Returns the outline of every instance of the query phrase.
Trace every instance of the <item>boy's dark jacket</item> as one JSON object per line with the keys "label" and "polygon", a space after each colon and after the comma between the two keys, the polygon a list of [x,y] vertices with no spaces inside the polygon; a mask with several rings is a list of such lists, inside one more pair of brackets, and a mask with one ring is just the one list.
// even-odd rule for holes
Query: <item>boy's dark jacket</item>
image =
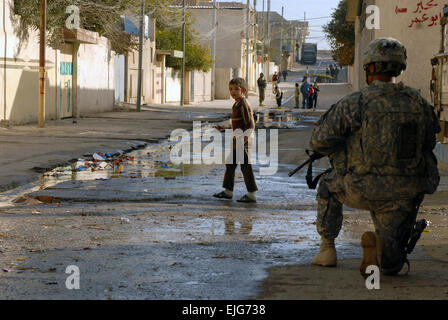
{"label": "boy's dark jacket", "polygon": [[232,128],[233,130],[240,129],[244,132],[246,130],[251,129],[255,129],[255,123],[251,107],[250,107],[245,98],[242,98],[239,102],[235,102],[232,108],[232,117],[231,115]]}

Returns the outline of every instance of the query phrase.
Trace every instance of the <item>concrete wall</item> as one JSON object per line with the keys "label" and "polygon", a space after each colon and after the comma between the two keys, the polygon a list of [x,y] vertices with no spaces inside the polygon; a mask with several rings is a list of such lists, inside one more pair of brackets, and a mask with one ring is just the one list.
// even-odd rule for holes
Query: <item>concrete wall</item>
{"label": "concrete wall", "polygon": [[[14,26],[11,20],[13,16],[11,0],[0,0],[0,65],[0,120],[6,120],[13,124],[19,124],[37,122],[38,112],[38,83],[39,61],[39,38],[37,32],[31,30],[28,41],[20,41],[14,31]],[[114,102],[114,53],[110,50],[108,40],[100,37],[98,45],[88,44],[75,44],[74,52],[78,53],[72,59],[74,67],[73,82],[77,87],[73,89],[74,116],[112,110]],[[61,102],[60,98],[62,86],[60,79],[60,71],[61,51],[46,47],[46,70],[47,74],[46,85],[45,119],[59,119],[61,115]]]}
{"label": "concrete wall", "polygon": [[216,90],[215,95],[216,99],[228,99],[230,98],[229,87],[229,82],[232,78],[232,69],[230,68],[216,68]]}
{"label": "concrete wall", "polygon": [[171,68],[166,68],[165,75],[165,86],[166,90],[165,95],[165,100],[167,103],[180,102],[181,79],[181,75],[180,72],[176,72]]}
{"label": "concrete wall", "polygon": [[[25,43],[20,43],[19,39],[14,32],[14,27],[10,18],[12,13],[11,5],[9,0],[0,0],[0,7],[0,110],[0,120],[6,120],[13,124],[25,123],[37,121],[38,109],[39,53],[39,48],[38,33],[31,30],[29,40]],[[57,95],[58,59],[58,51],[51,49],[47,49],[46,66],[47,73],[45,115],[46,119],[55,119],[57,115],[58,93]]]}
{"label": "concrete wall", "polygon": [[[440,16],[444,5],[448,3],[446,0],[435,0],[430,3],[434,6],[428,6],[429,1],[411,0],[369,0],[364,2],[362,11],[363,15],[357,19],[356,26],[356,31],[355,68],[356,72],[355,79],[356,89],[365,86],[365,78],[362,66],[362,55],[368,43],[372,40],[381,37],[392,37],[398,39],[407,48],[408,64],[407,68],[401,76],[397,78],[397,81],[402,81],[407,85],[420,90],[422,95],[430,101],[430,91],[429,86],[432,68],[431,69],[430,59],[439,52],[441,37]],[[365,7],[371,4],[377,5],[380,9],[380,30],[367,30],[365,27],[365,18],[366,20]],[[412,22],[416,19],[425,20],[424,22]],[[419,3],[423,4],[425,8],[419,8]],[[398,8],[404,10],[395,10]]]}
{"label": "concrete wall", "polygon": [[109,42],[106,38],[102,37],[99,41],[98,45],[85,44],[81,44],[78,51],[77,74],[78,81],[77,92],[77,101],[76,106],[78,115],[83,115],[91,113],[104,112],[113,110],[114,102],[115,62],[114,64],[115,53],[109,49]]}
{"label": "concrete wall", "polygon": [[[221,9],[217,11],[217,23],[218,25],[216,35],[216,68],[242,68],[241,59],[242,54],[241,47],[242,38],[245,37],[244,31],[244,27],[246,19],[245,10],[237,10]],[[189,8],[189,11],[194,19],[194,25],[195,29],[200,35],[200,41],[203,45],[211,48],[213,35],[212,24],[212,18],[213,10],[210,8]]]}
{"label": "concrete wall", "polygon": [[115,103],[125,102],[125,79],[126,75],[125,66],[125,56],[123,55],[116,55],[114,59],[115,69],[115,92],[114,97]]}
{"label": "concrete wall", "polygon": [[[238,9],[219,9],[217,12],[216,50],[216,68],[231,68],[238,71],[240,76],[244,78],[246,77],[246,10]],[[212,18],[213,10],[210,8],[188,8],[194,19],[194,27],[199,34],[200,40],[203,45],[211,48],[213,36],[212,23]],[[256,90],[256,85],[257,71],[256,62],[257,58],[253,42],[251,39],[249,53],[249,78],[248,85],[250,90]],[[253,39],[253,27],[249,36]],[[220,81],[216,76],[216,82]],[[228,90],[226,82],[225,90]],[[216,93],[215,98],[219,99]],[[220,89],[224,92],[224,88]]]}
{"label": "concrete wall", "polygon": [[[155,41],[147,39],[144,43],[143,51],[142,78],[142,104],[157,103],[160,99],[153,90],[154,80],[154,76],[156,76],[155,45]],[[138,50],[128,53],[126,60],[126,98],[126,102],[131,103],[136,103],[137,101],[139,55]]]}
{"label": "concrete wall", "polygon": [[190,84],[192,87],[194,92],[194,96],[191,100],[197,103],[199,102],[210,101],[211,99],[211,71],[206,73],[198,71],[195,71],[191,73],[194,81]]}
{"label": "concrete wall", "polygon": [[166,84],[165,81],[165,73],[164,75],[165,67],[165,60],[164,56],[159,58],[161,59],[156,61],[155,69],[152,71],[155,77],[154,78],[154,86],[153,90],[155,95],[153,99],[154,103],[163,104],[165,101],[165,94],[164,89]]}

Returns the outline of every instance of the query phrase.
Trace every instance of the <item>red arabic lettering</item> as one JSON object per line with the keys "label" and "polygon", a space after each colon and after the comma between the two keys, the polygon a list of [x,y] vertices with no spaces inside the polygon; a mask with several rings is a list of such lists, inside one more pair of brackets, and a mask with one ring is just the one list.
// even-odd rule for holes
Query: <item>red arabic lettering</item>
{"label": "red arabic lettering", "polygon": [[[420,17],[416,17],[413,19],[408,27],[410,28],[414,26],[414,24],[422,23],[430,19],[431,23],[426,26],[431,27],[437,25],[437,21],[442,19],[442,14],[440,13],[435,15],[430,18],[429,19],[426,13],[425,13]],[[420,1],[417,3],[417,7],[413,13],[422,13],[422,11],[430,9],[438,6],[438,3],[435,3],[434,0],[428,0],[424,1]],[[399,9],[397,5],[395,9],[396,14],[398,14],[403,9]]]}
{"label": "red arabic lettering", "polygon": [[424,10],[427,10],[433,7],[438,6],[438,4],[437,3],[433,3],[434,0],[428,0],[426,3],[426,8],[423,4],[423,1],[421,1],[417,3],[417,7],[415,11],[412,12],[414,13],[420,13]]}
{"label": "red arabic lettering", "polygon": [[396,5],[395,12],[396,14],[401,13],[405,13],[407,12],[407,8],[400,8],[397,6]]}
{"label": "red arabic lettering", "polygon": [[436,3],[431,3],[435,0],[430,0],[425,4],[429,7],[434,7],[439,5]]}
{"label": "red arabic lettering", "polygon": [[432,17],[431,18],[432,23],[428,25],[430,27],[438,24],[437,23],[436,21],[440,18],[436,15]]}

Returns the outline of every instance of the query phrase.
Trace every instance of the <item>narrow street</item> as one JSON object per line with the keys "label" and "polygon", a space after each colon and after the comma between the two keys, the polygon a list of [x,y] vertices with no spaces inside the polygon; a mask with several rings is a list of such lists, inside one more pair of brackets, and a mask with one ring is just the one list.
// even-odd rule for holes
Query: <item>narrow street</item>
{"label": "narrow street", "polygon": [[[169,161],[170,141],[162,139],[150,144],[150,137],[140,140],[144,127],[136,127],[133,152],[109,156],[116,161],[93,160],[92,150],[70,165],[59,166],[39,175],[39,179],[0,194],[0,252],[2,256],[0,276],[0,296],[4,299],[312,299],[340,299],[395,298],[442,299],[448,297],[446,277],[436,278],[443,274],[448,256],[442,256],[448,237],[447,207],[441,204],[448,190],[447,180],[445,175],[437,194],[428,198],[420,213],[432,223],[411,259],[411,275],[404,282],[401,277],[384,280],[382,296],[367,290],[358,270],[361,253],[359,238],[364,231],[373,229],[368,213],[346,208],[343,230],[336,243],[340,266],[330,269],[311,266],[311,260],[318,250],[320,239],[315,229],[316,202],[314,190],[308,190],[305,180],[305,169],[290,178],[288,173],[306,159],[305,152],[314,123],[322,113],[351,90],[345,83],[322,84],[317,111],[294,109],[293,87],[295,82],[300,82],[304,72],[304,67],[296,68],[279,87],[284,91],[285,103],[278,111],[272,103],[265,108],[254,106],[258,116],[258,128],[279,129],[279,171],[273,176],[259,176],[259,165],[254,166],[258,188],[256,204],[242,204],[234,201],[246,192],[240,169],[237,170],[234,200],[216,200],[211,195],[221,189],[225,165],[175,165]],[[203,120],[207,127],[229,116],[230,107],[210,109],[195,106],[189,108],[184,119],[179,121],[180,127],[191,127],[191,120]],[[80,268],[80,290],[68,290],[66,286],[66,268],[72,264]],[[321,172],[329,165],[326,159],[321,159],[314,170]],[[169,119],[170,113],[148,107]],[[434,272],[430,276],[425,271],[429,262]],[[80,119],[80,127],[85,122],[96,119]],[[101,151],[104,158],[107,148],[107,142]],[[146,140],[145,145],[136,142]]]}

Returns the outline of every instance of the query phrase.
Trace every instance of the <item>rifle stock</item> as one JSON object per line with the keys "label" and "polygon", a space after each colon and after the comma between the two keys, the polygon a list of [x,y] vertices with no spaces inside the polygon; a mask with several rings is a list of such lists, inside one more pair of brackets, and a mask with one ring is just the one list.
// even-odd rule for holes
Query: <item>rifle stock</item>
{"label": "rifle stock", "polygon": [[308,160],[303,163],[295,169],[288,174],[289,178],[290,177],[296,173],[300,170],[306,165],[313,160],[310,157]]}
{"label": "rifle stock", "polygon": [[309,159],[303,163],[298,167],[289,173],[288,176],[290,177],[296,173],[303,168],[303,167],[311,162],[315,162],[314,161],[324,157],[324,155],[322,155],[316,152],[310,155],[309,150],[307,150],[307,154],[309,155]]}

